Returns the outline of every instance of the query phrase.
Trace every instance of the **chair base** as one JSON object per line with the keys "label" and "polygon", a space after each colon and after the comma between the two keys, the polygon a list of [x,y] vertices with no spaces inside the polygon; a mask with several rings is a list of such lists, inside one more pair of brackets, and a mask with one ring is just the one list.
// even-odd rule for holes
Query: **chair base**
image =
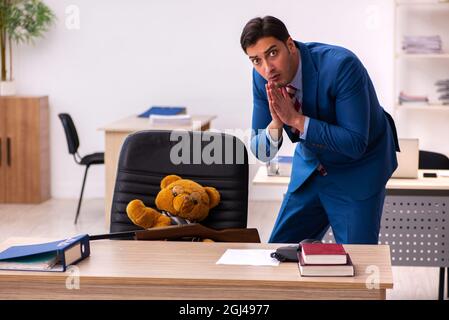
{"label": "chair base", "polygon": [[[445,278],[446,276],[447,285],[447,296],[449,299],[449,268],[440,267],[439,276],[439,281],[438,296],[438,300],[444,300],[445,281]],[[447,268],[447,274],[445,277],[445,274]]]}
{"label": "chair base", "polygon": [[85,185],[87,174],[88,170],[90,166],[88,165],[87,164],[85,171],[82,186],[80,195],[77,208],[76,214],[74,222],[75,226],[76,225],[78,220],[79,215],[82,201]]}

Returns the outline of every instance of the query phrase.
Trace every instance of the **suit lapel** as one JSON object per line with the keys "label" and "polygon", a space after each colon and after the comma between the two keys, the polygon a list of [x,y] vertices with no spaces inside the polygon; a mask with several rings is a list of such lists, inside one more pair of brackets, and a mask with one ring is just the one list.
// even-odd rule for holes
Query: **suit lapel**
{"label": "suit lapel", "polygon": [[309,50],[306,45],[300,42],[295,42],[296,46],[299,48],[300,52],[302,67],[303,96],[302,106],[303,114],[310,117],[316,119],[317,117],[318,107],[316,102],[317,98],[318,75]]}

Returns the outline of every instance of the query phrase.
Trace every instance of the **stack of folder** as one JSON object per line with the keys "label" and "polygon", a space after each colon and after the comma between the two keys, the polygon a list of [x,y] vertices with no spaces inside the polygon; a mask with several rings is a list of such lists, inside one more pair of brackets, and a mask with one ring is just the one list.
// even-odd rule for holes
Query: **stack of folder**
{"label": "stack of folder", "polygon": [[0,253],[0,270],[42,271],[55,271],[64,272],[69,265],[75,264],[86,258],[90,255],[90,248],[89,235],[85,234],[81,234],[70,238],[52,242],[36,244],[12,246]]}
{"label": "stack of folder", "polygon": [[183,114],[186,114],[186,107],[180,106],[151,106],[150,108],[138,116],[139,117],[147,118],[151,116],[152,115],[171,116]]}
{"label": "stack of folder", "polygon": [[180,106],[153,106],[143,113],[138,116],[144,118],[149,118],[150,124],[153,125],[190,125],[192,121],[191,116],[186,113],[186,107]]}

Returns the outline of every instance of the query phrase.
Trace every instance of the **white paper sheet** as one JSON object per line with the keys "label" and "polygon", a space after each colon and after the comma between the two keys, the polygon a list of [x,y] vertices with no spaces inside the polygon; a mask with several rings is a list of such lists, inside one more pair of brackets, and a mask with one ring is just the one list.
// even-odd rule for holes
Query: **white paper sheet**
{"label": "white paper sheet", "polygon": [[270,254],[276,250],[256,249],[227,249],[226,251],[216,263],[217,264],[240,265],[265,266],[278,266],[280,262],[276,259],[271,257]]}

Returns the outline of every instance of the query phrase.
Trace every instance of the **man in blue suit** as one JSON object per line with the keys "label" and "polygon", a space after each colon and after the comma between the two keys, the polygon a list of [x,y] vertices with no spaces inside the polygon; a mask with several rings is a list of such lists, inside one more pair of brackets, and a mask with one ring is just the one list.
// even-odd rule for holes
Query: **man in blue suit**
{"label": "man in blue suit", "polygon": [[380,105],[370,78],[365,68],[355,54],[345,48],[319,43],[304,43],[293,41],[283,23],[277,18],[267,16],[250,20],[244,28],[241,37],[241,46],[253,64],[253,108],[251,150],[259,160],[267,161],[273,158],[283,142],[283,129],[292,142],[297,143],[293,159],[291,179],[271,235],[269,242],[297,243],[307,238],[322,239],[330,224],[337,243],[356,244],[377,244],[385,193],[386,183],[397,166],[396,152],[399,148],[393,119]]}

